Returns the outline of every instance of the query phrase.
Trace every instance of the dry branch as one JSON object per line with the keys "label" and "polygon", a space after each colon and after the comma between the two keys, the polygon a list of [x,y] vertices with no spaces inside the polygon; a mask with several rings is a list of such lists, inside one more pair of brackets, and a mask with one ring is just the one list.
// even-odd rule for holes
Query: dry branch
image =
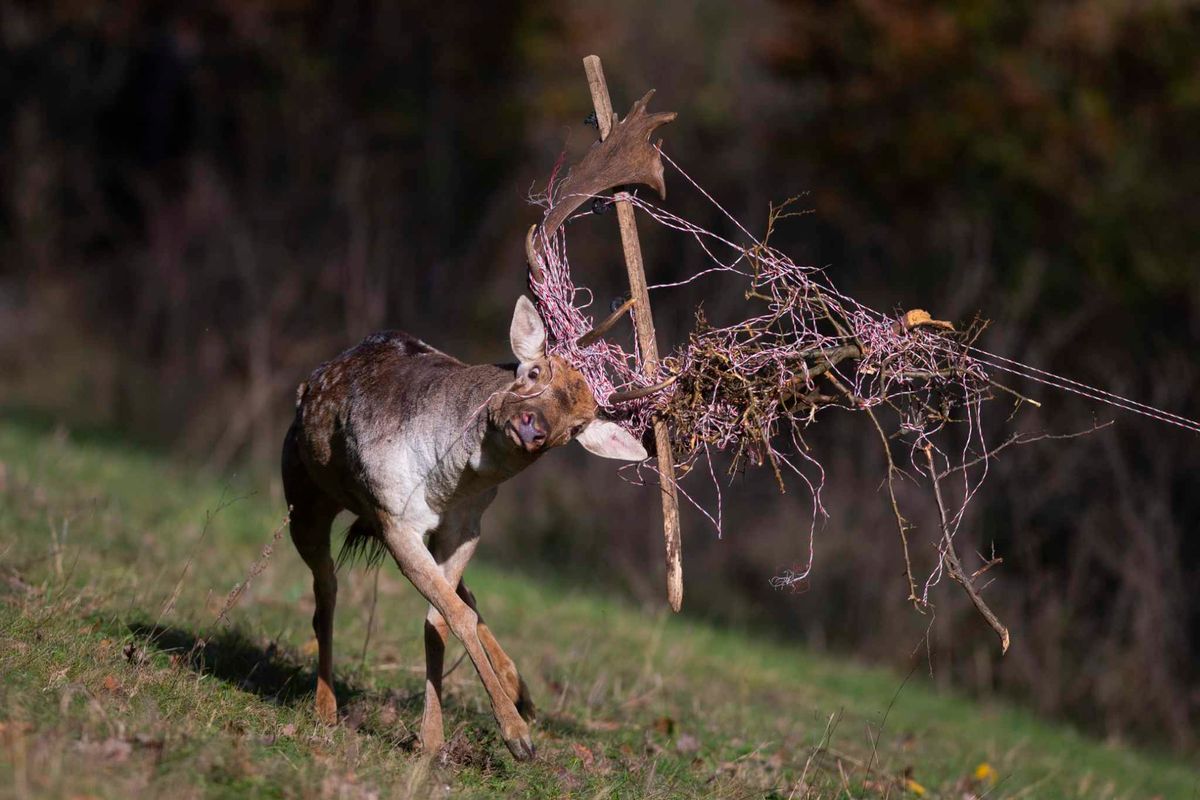
{"label": "dry branch", "polygon": [[997,634],[1001,642],[1002,654],[1007,652],[1010,642],[1010,635],[1008,630],[999,620],[982,598],[974,585],[972,578],[965,573],[953,543],[945,505],[942,495],[939,476],[933,457],[933,447],[927,441],[922,448],[927,460],[930,480],[939,516],[940,527],[943,538],[942,556],[945,561],[948,573],[952,579],[961,585],[979,613]]}

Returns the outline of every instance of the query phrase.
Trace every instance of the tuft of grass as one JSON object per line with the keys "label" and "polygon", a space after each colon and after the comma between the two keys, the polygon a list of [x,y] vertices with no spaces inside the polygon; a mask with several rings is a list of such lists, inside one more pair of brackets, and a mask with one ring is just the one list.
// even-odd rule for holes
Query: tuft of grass
{"label": "tuft of grass", "polygon": [[[285,539],[265,563],[260,555],[285,517],[282,501],[243,478],[205,475],[111,440],[85,439],[14,422],[0,423],[0,782],[0,797],[447,797],[954,797],[1176,798],[1197,796],[1200,775],[1182,759],[1101,743],[1002,703],[975,703],[933,688],[921,678],[856,665],[661,613],[653,614],[561,584],[534,581],[485,564],[471,565],[468,578],[486,619],[520,667],[539,705],[536,762],[514,764],[497,735],[487,700],[468,663],[446,677],[446,748],[431,756],[420,753],[415,736],[423,700],[422,600],[392,566],[382,567],[370,646],[363,657],[375,577],[360,571],[342,572],[336,633],[340,725],[323,727],[311,712],[315,650],[309,625],[312,608],[308,573]],[[261,568],[229,609],[227,599],[258,563]]]}

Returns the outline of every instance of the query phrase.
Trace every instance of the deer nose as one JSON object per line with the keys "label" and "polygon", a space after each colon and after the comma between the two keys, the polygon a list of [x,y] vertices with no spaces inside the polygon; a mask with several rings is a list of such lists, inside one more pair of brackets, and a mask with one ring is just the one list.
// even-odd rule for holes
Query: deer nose
{"label": "deer nose", "polygon": [[546,427],[544,419],[539,412],[524,411],[519,416],[517,428],[517,432],[525,449],[531,452],[544,444],[546,440]]}

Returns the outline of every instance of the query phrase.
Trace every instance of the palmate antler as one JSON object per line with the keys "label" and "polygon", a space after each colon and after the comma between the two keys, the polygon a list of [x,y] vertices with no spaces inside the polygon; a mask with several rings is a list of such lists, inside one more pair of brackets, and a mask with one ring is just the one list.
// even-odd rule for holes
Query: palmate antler
{"label": "palmate antler", "polygon": [[[544,281],[541,253],[547,253],[561,224],[581,205],[611,190],[634,184],[648,185],[665,198],[664,170],[658,146],[649,141],[655,129],[677,118],[674,112],[647,113],[646,106],[654,93],[652,89],[634,104],[624,120],[619,120],[613,112],[599,57],[589,56],[583,60],[601,137],[552,192],[550,210],[540,228],[532,225],[525,240],[530,284],[535,291]],[[615,201],[630,287],[630,301],[576,341],[583,346],[594,343],[631,308],[644,373],[654,376],[658,366],[657,348],[645,276],[631,204],[623,192],[618,192]],[[653,422],[663,506],[667,573],[668,603],[678,612],[682,602],[682,574],[678,503],[673,456],[667,423],[660,418]],[[615,393],[602,400],[610,403],[637,398]]]}
{"label": "palmate antler", "polygon": [[536,246],[548,244],[567,217],[582,205],[603,193],[625,185],[642,184],[654,189],[664,199],[666,195],[663,164],[656,144],[652,145],[648,139],[655,129],[674,120],[678,114],[674,112],[647,113],[646,107],[655,91],[650,90],[634,104],[626,118],[618,122],[610,109],[608,118],[600,121],[602,139],[595,143],[555,190],[556,200],[541,226],[531,226],[526,238],[526,250],[531,282],[540,283],[542,278]]}

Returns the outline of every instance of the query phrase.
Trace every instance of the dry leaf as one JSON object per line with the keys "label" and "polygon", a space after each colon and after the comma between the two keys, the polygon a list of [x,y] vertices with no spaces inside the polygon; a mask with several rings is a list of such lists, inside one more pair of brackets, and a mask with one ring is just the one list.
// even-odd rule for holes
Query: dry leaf
{"label": "dry leaf", "polygon": [[904,330],[911,330],[918,327],[925,326],[953,331],[954,327],[952,323],[942,320],[938,320],[932,319],[931,315],[924,309],[912,309],[906,313],[903,319],[902,324]]}

